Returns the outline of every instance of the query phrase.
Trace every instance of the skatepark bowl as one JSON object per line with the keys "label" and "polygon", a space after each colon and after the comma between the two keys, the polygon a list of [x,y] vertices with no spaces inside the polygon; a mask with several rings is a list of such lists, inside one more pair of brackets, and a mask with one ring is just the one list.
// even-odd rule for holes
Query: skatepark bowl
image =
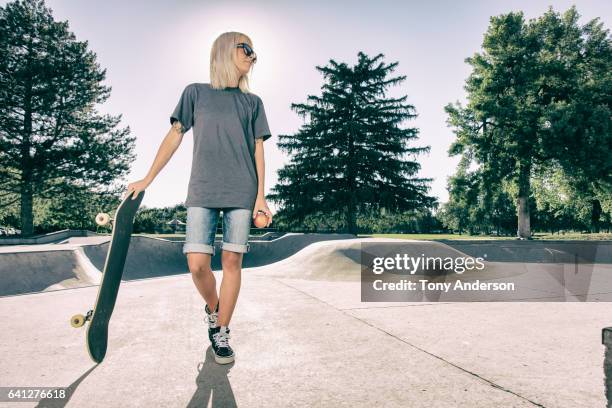
{"label": "skatepark bowl", "polygon": [[[0,246],[0,296],[10,296],[31,293],[75,288],[99,285],[104,264],[110,241],[110,236],[92,236],[60,239],[55,243],[35,245],[24,245]],[[131,240],[122,280],[129,281],[189,273],[186,256],[182,252],[183,241],[178,241],[134,235]],[[277,233],[268,233],[249,241],[251,249],[243,258],[243,268],[263,266],[288,258],[314,242],[355,238],[352,234],[285,234],[279,237]],[[211,261],[211,268],[216,271],[222,269],[220,256],[221,250],[221,238],[217,237],[215,243],[215,254]]]}

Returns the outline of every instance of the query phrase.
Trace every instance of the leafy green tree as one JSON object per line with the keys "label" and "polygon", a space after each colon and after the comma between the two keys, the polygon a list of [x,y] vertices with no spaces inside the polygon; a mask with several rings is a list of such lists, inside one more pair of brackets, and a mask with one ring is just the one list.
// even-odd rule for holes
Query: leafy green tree
{"label": "leafy green tree", "polygon": [[513,221],[513,207],[509,193],[505,187],[487,178],[489,173],[480,169],[468,171],[466,167],[469,162],[461,160],[457,173],[448,179],[449,201],[443,205],[438,216],[446,228],[457,231],[461,234],[466,230],[471,234],[483,233],[491,235],[493,228],[496,235],[507,234]]}
{"label": "leafy green tree", "polygon": [[541,103],[545,108],[544,114],[545,118],[542,140],[549,159],[561,165],[565,178],[579,197],[583,197],[589,203],[590,213],[586,220],[593,232],[599,232],[599,219],[602,214],[601,197],[612,193],[612,42],[609,32],[597,18],[581,26],[577,23],[580,16],[574,6],[561,16],[551,10],[533,23],[533,29],[540,40],[539,64],[543,74],[539,82]]}
{"label": "leafy green tree", "polygon": [[[568,177],[562,166],[557,163],[553,163],[548,167],[537,172],[532,178],[533,196],[535,204],[533,215],[533,224],[534,228],[552,233],[562,230],[576,230],[585,231],[594,225],[593,214],[593,200],[603,204],[597,213],[597,226],[607,227],[606,221],[610,215],[607,203],[612,201],[612,194],[599,193],[595,196],[591,196],[576,188],[575,182]],[[600,232],[592,230],[591,232]]]}
{"label": "leafy green tree", "polygon": [[475,188],[478,184],[473,174],[469,174],[464,167],[460,165],[460,170],[453,176],[449,177],[448,182],[449,202],[444,204],[439,216],[446,227],[461,234],[470,228],[470,216],[469,209],[476,205],[476,193]]}
{"label": "leafy green tree", "polygon": [[129,128],[117,129],[121,116],[99,115],[95,104],[102,103],[109,97],[111,88],[103,85],[106,73],[97,63],[95,54],[87,49],[87,41],[81,42],[68,30],[68,22],[56,22],[42,0],[12,1],[0,8],[0,208],[20,202],[20,216],[23,236],[33,234],[33,198],[48,199],[60,196],[73,201],[74,186],[102,193],[112,194],[116,187],[107,188],[116,179],[126,174],[133,159],[134,138],[129,136]]}
{"label": "leafy green tree", "polygon": [[[65,193],[64,195],[47,198],[34,197],[33,204],[33,213],[36,224],[35,233],[47,233],[63,229],[96,230],[100,229],[95,222],[96,215],[101,212],[113,212],[109,209],[116,209],[120,202],[119,193],[109,194],[98,193],[83,186],[76,185],[61,179],[56,182],[61,183]],[[110,226],[105,228],[110,232]]]}
{"label": "leafy green tree", "polygon": [[418,178],[419,162],[409,160],[430,149],[428,147],[410,147],[409,143],[418,138],[418,128],[400,128],[401,123],[416,116],[414,106],[404,103],[407,97],[393,98],[386,97],[387,88],[404,80],[405,76],[387,78],[388,74],[396,68],[397,62],[387,65],[380,60],[383,54],[370,58],[360,51],[357,64],[353,67],[331,60],[328,66],[315,68],[325,76],[322,96],[308,96],[308,103],[291,104],[292,109],[307,121],[295,135],[279,135],[279,148],[291,154],[291,162],[279,171],[279,182],[267,198],[282,205],[277,215],[285,223],[300,224],[315,213],[323,217],[341,213],[347,231],[356,234],[358,214],[369,205],[379,211],[383,207],[393,212],[410,211],[434,206],[435,199],[426,195],[430,179]]}
{"label": "leafy green tree", "polygon": [[133,229],[134,233],[155,233],[158,227],[159,221],[157,217],[158,210],[149,208],[141,208],[137,213],[134,220],[134,224]]}
{"label": "leafy green tree", "polygon": [[158,208],[153,208],[141,207],[137,213],[134,222],[134,233],[170,233],[174,232],[174,229],[165,223],[173,219],[177,219],[183,222],[186,222],[187,210],[183,202],[172,207]]}
{"label": "leafy green tree", "polygon": [[[466,81],[468,104],[464,107],[457,103],[445,106],[450,126],[454,128],[457,138],[449,151],[451,155],[461,155],[468,161],[479,165],[482,176],[494,183],[510,182],[514,187],[518,219],[517,236],[523,238],[531,238],[530,214],[533,201],[531,181],[533,175],[557,161],[564,165],[568,174],[582,174],[581,179],[606,182],[610,175],[609,89],[607,80],[594,82],[588,79],[596,72],[609,78],[609,37],[594,20],[583,27],[578,26],[576,9],[572,7],[561,17],[550,8],[541,18],[524,22],[522,11],[493,17],[483,41],[483,51],[465,60],[472,66],[472,72]],[[604,124],[575,122],[590,109],[594,110],[589,115],[603,120]],[[600,147],[605,154],[593,156],[594,165],[586,158],[587,152]],[[587,96],[598,92],[601,97],[590,101]],[[573,122],[573,126],[564,126],[565,121]],[[585,143],[585,137],[590,137],[591,141]],[[588,171],[595,166],[599,171]]]}
{"label": "leafy green tree", "polygon": [[532,177],[533,195],[536,205],[536,211],[534,215],[534,226],[538,226],[540,230],[546,230],[552,233],[556,232],[560,230],[570,229],[576,225],[576,218],[573,212],[574,208],[572,204],[576,198],[572,193],[561,168],[557,165],[551,165]]}

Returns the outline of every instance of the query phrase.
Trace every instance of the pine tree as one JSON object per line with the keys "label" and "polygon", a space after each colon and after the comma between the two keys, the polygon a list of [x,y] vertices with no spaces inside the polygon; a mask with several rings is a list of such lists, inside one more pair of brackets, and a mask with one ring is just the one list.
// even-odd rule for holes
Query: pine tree
{"label": "pine tree", "polygon": [[435,199],[426,195],[431,179],[418,178],[419,163],[410,159],[424,152],[429,152],[429,147],[410,147],[409,143],[418,138],[418,128],[400,128],[402,122],[416,118],[415,107],[405,103],[407,97],[394,98],[386,97],[387,88],[405,80],[405,76],[386,78],[399,63],[385,64],[381,60],[383,53],[371,58],[359,51],[357,64],[353,67],[331,60],[327,66],[315,68],[325,77],[321,96],[308,95],[306,103],[294,103],[290,106],[306,121],[297,133],[292,135],[279,135],[278,147],[292,155],[290,163],[279,171],[279,182],[267,198],[282,205],[277,215],[297,224],[312,216],[341,218],[349,233],[357,233],[356,217],[360,211],[378,214],[383,208],[391,212],[414,211],[435,206]]}
{"label": "pine tree", "polygon": [[106,72],[97,64],[95,54],[87,49],[87,41],[79,43],[68,29],[68,22],[55,22],[50,11],[41,0],[12,1],[0,9],[0,208],[12,205],[20,200],[22,235],[30,235],[33,231],[33,197],[48,198],[66,195],[77,186],[82,190],[93,189],[99,190],[127,172],[133,158],[134,138],[129,136],[129,128],[115,129],[122,116],[98,115],[94,105],[105,102],[112,88],[102,85]]}

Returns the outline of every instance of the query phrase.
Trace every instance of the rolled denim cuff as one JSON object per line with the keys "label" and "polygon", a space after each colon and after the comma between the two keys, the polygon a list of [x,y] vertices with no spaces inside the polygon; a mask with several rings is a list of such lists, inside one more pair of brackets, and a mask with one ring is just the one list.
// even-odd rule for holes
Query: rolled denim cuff
{"label": "rolled denim cuff", "polygon": [[222,250],[236,252],[241,253],[245,253],[249,252],[250,248],[250,244],[248,243],[245,245],[232,243],[222,242]]}
{"label": "rolled denim cuff", "polygon": [[213,257],[215,253],[215,249],[214,246],[209,245],[205,244],[195,243],[185,243],[183,246],[183,253],[185,254],[189,252],[207,253],[213,255]]}

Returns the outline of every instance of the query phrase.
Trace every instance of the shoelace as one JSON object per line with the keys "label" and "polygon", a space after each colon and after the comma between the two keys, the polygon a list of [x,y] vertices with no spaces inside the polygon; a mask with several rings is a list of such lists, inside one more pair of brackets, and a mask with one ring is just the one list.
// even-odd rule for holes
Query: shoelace
{"label": "shoelace", "polygon": [[213,335],[216,337],[217,345],[220,348],[227,348],[228,346],[228,339],[231,338],[229,332],[222,333],[220,332]]}
{"label": "shoelace", "polygon": [[206,315],[204,320],[207,322],[210,328],[216,328],[218,324],[218,312],[216,311],[209,314],[208,314],[205,309],[205,315]]}
{"label": "shoelace", "polygon": [[210,328],[214,328],[217,327],[218,323],[218,314],[219,313],[215,312],[211,314],[206,316],[206,319]]}

